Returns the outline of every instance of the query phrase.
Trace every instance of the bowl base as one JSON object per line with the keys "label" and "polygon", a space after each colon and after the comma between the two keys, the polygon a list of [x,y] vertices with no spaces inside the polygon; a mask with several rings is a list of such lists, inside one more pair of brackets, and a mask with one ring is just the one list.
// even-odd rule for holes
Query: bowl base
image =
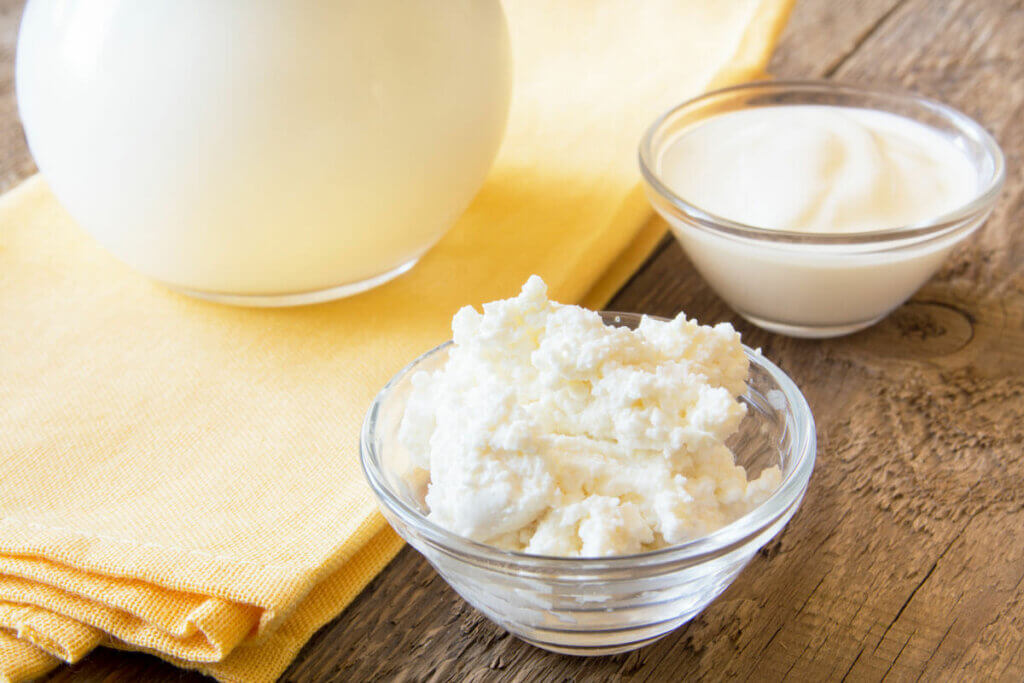
{"label": "bowl base", "polygon": [[575,646],[567,644],[557,644],[532,639],[520,634],[513,634],[520,640],[541,649],[559,654],[584,657],[614,655],[639,649],[655,642],[668,635],[670,631],[644,639],[623,644],[616,644],[605,646]]}
{"label": "bowl base", "polygon": [[750,322],[765,330],[792,337],[820,339],[843,336],[862,330],[875,324],[885,318],[887,313],[866,321],[837,325],[830,325],[816,326],[791,324],[771,321],[739,311],[740,315]]}
{"label": "bowl base", "polygon": [[419,260],[418,256],[390,270],[369,278],[323,289],[275,295],[254,295],[201,291],[168,284],[170,288],[185,295],[218,303],[250,307],[289,307],[321,303],[351,296],[384,284],[410,270]]}

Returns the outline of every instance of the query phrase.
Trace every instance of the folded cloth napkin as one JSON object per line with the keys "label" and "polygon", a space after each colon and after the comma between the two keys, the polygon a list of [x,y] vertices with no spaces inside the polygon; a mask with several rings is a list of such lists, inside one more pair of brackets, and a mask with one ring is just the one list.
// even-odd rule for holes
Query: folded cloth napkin
{"label": "folded cloth napkin", "polygon": [[0,680],[7,681],[17,681],[30,679],[42,674],[55,667],[60,663],[59,659],[34,646],[30,642],[21,639],[11,631],[0,629]]}
{"label": "folded cloth napkin", "polygon": [[601,306],[639,264],[663,233],[637,189],[636,145],[646,125],[663,109],[704,89],[759,75],[789,9],[789,0],[576,0],[558,3],[507,0],[515,70],[515,90],[506,140],[489,180],[456,226],[410,273],[376,290],[339,302],[302,308],[269,310],[233,308],[192,300],[151,283],[118,263],[74,226],[38,177],[0,198],[0,675],[13,680],[39,675],[60,660],[74,662],[98,645],[141,650],[225,680],[263,681],[277,677],[313,632],[343,609],[401,546],[378,512],[358,466],[358,434],[365,411],[382,384],[413,357],[448,337],[450,318],[460,306],[513,295],[531,272],[544,276],[555,299]]}

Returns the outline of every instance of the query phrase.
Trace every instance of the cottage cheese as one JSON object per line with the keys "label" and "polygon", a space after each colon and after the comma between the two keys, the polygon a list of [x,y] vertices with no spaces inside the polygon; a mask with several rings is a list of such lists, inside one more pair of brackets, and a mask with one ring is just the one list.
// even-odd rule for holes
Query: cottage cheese
{"label": "cottage cheese", "polygon": [[546,284],[534,275],[516,298],[485,304],[483,315],[468,306],[455,315],[449,358],[441,370],[416,374],[398,435],[416,466],[430,474],[426,498],[430,520],[459,535],[505,549],[555,556],[612,556],[651,550],[702,536],[738,518],[768,497],[781,481],[778,468],[770,468],[751,482],[723,441],[736,430],[746,408],[736,397],[743,391],[749,365],[737,334],[728,323],[708,328],[681,316],[666,322],[645,318],[636,331],[605,325],[596,312],[548,301]]}

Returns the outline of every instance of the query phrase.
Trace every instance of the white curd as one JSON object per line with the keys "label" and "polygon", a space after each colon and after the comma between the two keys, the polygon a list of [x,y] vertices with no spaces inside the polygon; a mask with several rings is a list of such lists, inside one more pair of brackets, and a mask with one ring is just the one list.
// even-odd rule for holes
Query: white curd
{"label": "white curd", "polygon": [[668,323],[645,318],[637,330],[606,326],[595,312],[548,301],[544,283],[534,275],[517,298],[485,304],[483,315],[467,306],[453,320],[453,344],[443,369],[415,374],[398,437],[416,465],[430,475],[426,501],[431,520],[457,534],[506,549],[553,556],[612,556],[654,549],[702,536],[740,517],[768,497],[781,481],[778,468],[769,468],[752,482],[723,441],[737,430],[746,408],[736,397],[743,392],[749,366],[738,335],[729,324],[703,327],[681,315]]}

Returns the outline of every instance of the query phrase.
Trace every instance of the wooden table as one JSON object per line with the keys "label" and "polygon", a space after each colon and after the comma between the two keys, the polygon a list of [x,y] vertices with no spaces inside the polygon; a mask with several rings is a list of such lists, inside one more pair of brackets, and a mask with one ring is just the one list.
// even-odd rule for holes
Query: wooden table
{"label": "wooden table", "polygon": [[[652,646],[630,654],[585,660],[546,653],[512,638],[461,601],[416,553],[407,547],[347,610],[313,637],[284,677],[294,681],[356,680],[647,681],[691,679],[1024,680],[1024,179],[1024,4],[1010,0],[800,0],[773,62],[773,72],[782,77],[823,77],[912,90],[941,99],[974,116],[996,134],[1008,158],[1006,190],[986,227],[958,251],[912,300],[871,330],[832,341],[803,341],[768,334],[741,320],[702,283],[675,242],[666,239],[610,307],[671,316],[682,309],[706,322],[732,320],[751,346],[760,346],[802,386],[817,418],[819,446],[817,467],[803,506],[785,531],[758,555],[732,587],[695,620]],[[0,150],[0,184],[7,187],[34,171],[17,122],[10,73],[20,2],[5,0],[0,18]],[[77,665],[57,670],[51,680],[201,680],[150,657],[99,650]]]}

